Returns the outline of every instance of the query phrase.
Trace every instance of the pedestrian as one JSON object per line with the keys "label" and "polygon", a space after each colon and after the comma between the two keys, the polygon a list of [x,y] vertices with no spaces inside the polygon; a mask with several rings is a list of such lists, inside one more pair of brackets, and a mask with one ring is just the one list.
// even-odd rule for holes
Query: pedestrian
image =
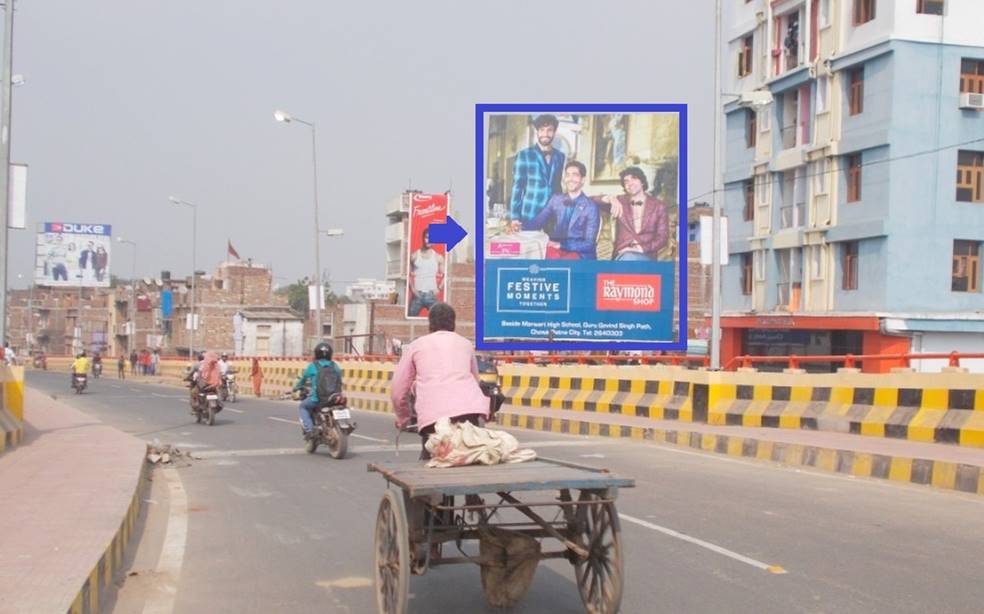
{"label": "pedestrian", "polygon": [[131,367],[131,375],[137,375],[137,369],[138,355],[135,349],[130,352],[129,360]]}
{"label": "pedestrian", "polygon": [[258,398],[261,396],[261,389],[263,378],[263,376],[258,359],[254,357],[252,360],[251,374],[250,375],[252,381],[254,396]]}
{"label": "pedestrian", "polygon": [[159,349],[154,349],[151,355],[151,365],[150,369],[151,371],[150,375],[157,375],[159,368],[160,357],[159,353]]}
{"label": "pedestrian", "polygon": [[151,361],[150,357],[150,353],[146,348],[141,351],[140,359],[139,359],[141,368],[140,369],[141,373],[146,376],[150,374],[150,365]]}
{"label": "pedestrian", "polygon": [[117,362],[117,366],[118,378],[125,381],[126,363],[126,358],[124,354],[120,354]]}

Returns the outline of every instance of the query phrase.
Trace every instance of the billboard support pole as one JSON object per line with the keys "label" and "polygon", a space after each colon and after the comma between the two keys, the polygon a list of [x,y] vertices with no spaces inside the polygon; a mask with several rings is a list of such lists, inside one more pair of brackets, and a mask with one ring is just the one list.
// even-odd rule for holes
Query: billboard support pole
{"label": "billboard support pole", "polygon": [[712,318],[709,341],[710,349],[710,369],[715,370],[720,369],[720,352],[721,332],[720,327],[721,305],[721,208],[722,191],[721,160],[719,137],[721,126],[721,57],[721,1],[716,0],[715,5],[714,82],[714,128],[713,174],[712,211],[712,235],[711,240],[712,258],[711,262],[712,268]]}
{"label": "billboard support pole", "polygon": [[7,338],[7,264],[9,247],[8,216],[9,199],[10,157],[11,88],[14,0],[5,0],[4,41],[2,74],[0,74],[0,103],[2,107],[0,114],[0,232],[2,232],[2,248],[0,248],[0,346]]}

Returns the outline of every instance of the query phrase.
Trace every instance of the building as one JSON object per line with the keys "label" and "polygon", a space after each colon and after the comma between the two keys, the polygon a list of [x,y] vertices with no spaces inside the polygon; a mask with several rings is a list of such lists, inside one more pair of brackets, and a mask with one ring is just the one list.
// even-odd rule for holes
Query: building
{"label": "building", "polygon": [[[722,91],[738,95],[724,100],[724,212],[729,220],[730,263],[723,273],[722,364],[740,354],[868,354],[984,351],[984,296],[981,292],[981,255],[984,233],[984,61],[984,3],[975,0],[736,0],[724,3]],[[864,371],[887,371],[902,361],[865,361]],[[916,361],[915,369],[938,370],[940,361]],[[772,102],[759,107],[755,91],[771,93]],[[967,361],[971,369],[984,371],[984,362]]]}
{"label": "building", "polygon": [[259,307],[243,308],[233,316],[233,332],[235,343],[235,354],[243,356],[299,356],[305,354],[303,345],[304,329],[304,318],[294,312],[288,306],[267,306]]}

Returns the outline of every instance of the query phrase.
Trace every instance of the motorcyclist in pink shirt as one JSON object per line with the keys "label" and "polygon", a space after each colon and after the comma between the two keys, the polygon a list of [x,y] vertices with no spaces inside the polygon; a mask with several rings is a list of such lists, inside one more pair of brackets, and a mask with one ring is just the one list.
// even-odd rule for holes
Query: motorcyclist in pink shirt
{"label": "motorcyclist in pink shirt", "polygon": [[[430,334],[417,339],[404,349],[392,381],[391,393],[396,415],[396,427],[401,430],[412,422],[408,398],[412,390],[415,395],[415,407],[418,429],[423,444],[434,431],[434,423],[442,417],[448,417],[453,422],[470,422],[481,427],[489,415],[489,399],[483,393],[479,384],[479,372],[471,341],[455,333],[455,311],[447,303],[437,303],[428,310]],[[427,457],[425,449],[421,458]]]}

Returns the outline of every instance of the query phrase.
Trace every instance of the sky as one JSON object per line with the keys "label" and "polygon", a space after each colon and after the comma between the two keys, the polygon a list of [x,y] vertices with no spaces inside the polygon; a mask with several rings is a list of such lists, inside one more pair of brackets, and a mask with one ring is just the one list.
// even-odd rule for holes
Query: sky
{"label": "sky", "polygon": [[[192,211],[169,203],[170,194],[197,204],[197,268],[211,272],[225,259],[228,239],[243,258],[272,267],[277,285],[314,273],[311,135],[306,125],[275,123],[272,111],[280,108],[316,124],[321,227],[345,229],[343,238],[322,238],[321,261],[338,290],[357,278],[384,278],[386,203],[409,186],[429,193],[453,190],[455,218],[470,231],[474,226],[474,104],[479,103],[688,103],[689,195],[710,191],[713,111],[713,2],[502,0],[496,3],[425,0],[409,2],[294,0],[99,0],[17,0],[12,70],[26,81],[14,89],[11,160],[29,165],[27,230],[10,230],[10,286],[25,288],[32,272],[35,224],[50,221],[112,224],[113,234],[137,242],[137,275],[143,277],[190,275]],[[131,246],[115,243],[111,265],[115,274],[130,275]]]}

